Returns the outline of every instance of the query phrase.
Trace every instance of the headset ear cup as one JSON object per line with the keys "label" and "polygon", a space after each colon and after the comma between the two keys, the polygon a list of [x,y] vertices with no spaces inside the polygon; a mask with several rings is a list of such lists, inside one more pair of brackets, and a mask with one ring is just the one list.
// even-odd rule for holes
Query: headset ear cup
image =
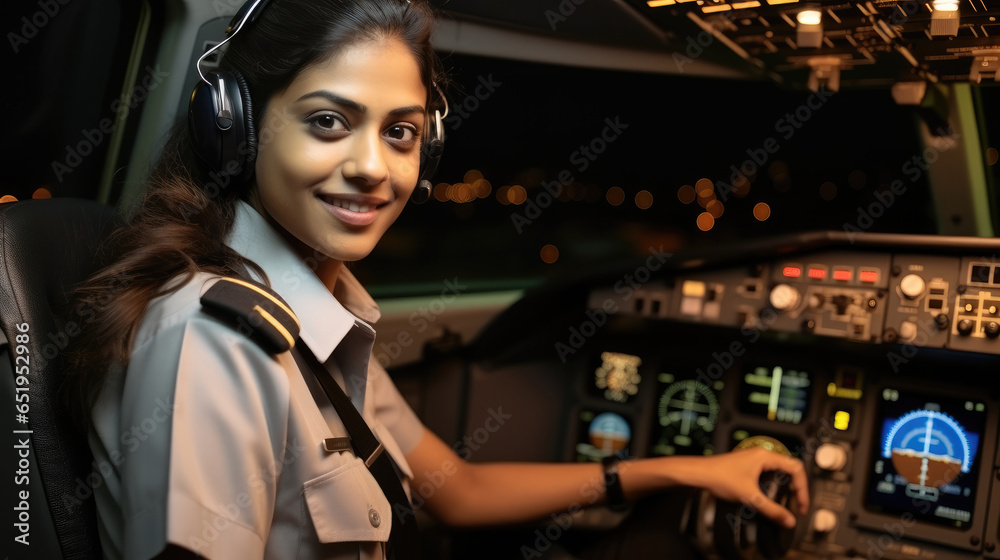
{"label": "headset ear cup", "polygon": [[253,175],[258,148],[258,140],[249,88],[245,80],[239,72],[233,70],[231,73],[239,90],[243,117],[245,145],[236,147],[243,155],[241,159],[241,178],[247,182]]}

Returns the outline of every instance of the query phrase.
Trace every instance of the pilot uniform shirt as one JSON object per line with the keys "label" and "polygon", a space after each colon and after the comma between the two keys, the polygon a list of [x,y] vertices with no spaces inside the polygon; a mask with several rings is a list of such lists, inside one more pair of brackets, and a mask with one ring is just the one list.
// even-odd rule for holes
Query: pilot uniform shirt
{"label": "pilot uniform shirt", "polygon": [[[101,481],[94,485],[105,558],[145,559],[155,556],[170,542],[212,559],[383,559],[392,523],[391,506],[363,462],[350,451],[326,452],[321,444],[325,438],[347,436],[346,430],[311,370],[300,372],[290,352],[271,356],[236,328],[203,312],[199,298],[219,277],[200,272],[175,292],[152,300],[137,332],[126,372],[112,371],[92,415],[96,429],[89,439]],[[379,308],[346,267],[340,271],[334,297],[290,246],[251,206],[241,202],[228,245],[263,268],[274,290],[288,303],[301,322],[300,337],[352,400],[400,470],[406,492],[412,474],[404,457],[421,439],[425,429],[371,353]]]}

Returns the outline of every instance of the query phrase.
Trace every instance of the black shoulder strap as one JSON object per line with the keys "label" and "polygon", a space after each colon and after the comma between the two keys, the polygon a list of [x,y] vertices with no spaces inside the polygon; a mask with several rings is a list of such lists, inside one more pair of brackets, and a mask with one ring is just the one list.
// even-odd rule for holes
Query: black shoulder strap
{"label": "black shoulder strap", "polygon": [[347,430],[357,456],[362,458],[390,503],[392,514],[392,524],[387,557],[393,560],[418,559],[422,556],[418,530],[413,510],[390,458],[353,403],[305,344],[297,344],[300,328],[298,319],[290,308],[273,290],[259,283],[224,276],[200,298],[205,311],[232,325],[236,330],[257,342],[265,351],[275,354],[291,350],[301,372],[311,371],[319,381]]}
{"label": "black shoulder strap", "polygon": [[392,512],[392,524],[387,555],[390,560],[418,559],[422,557],[418,529],[411,504],[405,493],[390,457],[383,450],[382,446],[350,399],[305,344],[295,346],[292,352],[301,370],[311,370],[322,386],[349,434],[357,456],[365,460],[365,464],[378,483],[390,504]]}
{"label": "black shoulder strap", "polygon": [[231,325],[239,332],[252,339],[269,353],[276,354],[290,350],[299,336],[300,325],[297,317],[284,300],[268,287],[252,281],[227,277],[223,277],[201,296],[201,302],[205,311]]}

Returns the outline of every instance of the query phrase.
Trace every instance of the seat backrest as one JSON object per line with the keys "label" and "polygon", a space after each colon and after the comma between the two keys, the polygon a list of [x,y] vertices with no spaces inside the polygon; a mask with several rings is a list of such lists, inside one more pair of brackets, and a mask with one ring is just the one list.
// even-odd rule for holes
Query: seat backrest
{"label": "seat backrest", "polygon": [[89,559],[102,558],[93,497],[92,459],[87,440],[72,423],[57,395],[63,378],[63,354],[68,343],[87,327],[88,310],[69,311],[72,289],[95,270],[95,252],[114,224],[114,211],[95,202],[67,199],[51,199],[0,204],[0,375],[4,378],[0,384],[5,400],[16,407],[10,419],[19,474],[15,475],[15,541],[11,546],[11,558],[44,558]]}

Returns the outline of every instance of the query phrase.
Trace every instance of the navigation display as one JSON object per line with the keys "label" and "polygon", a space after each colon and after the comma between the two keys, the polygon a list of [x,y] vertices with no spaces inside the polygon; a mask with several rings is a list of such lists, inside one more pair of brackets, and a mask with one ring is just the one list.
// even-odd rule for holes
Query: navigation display
{"label": "navigation display", "polygon": [[741,392],[740,408],[743,412],[760,416],[774,421],[799,424],[807,414],[811,389],[811,379],[808,372],[777,366],[770,367],[758,366],[745,369]]}
{"label": "navigation display", "polygon": [[981,438],[986,416],[986,404],[974,399],[956,399],[911,393],[893,388],[887,388],[882,391],[876,442],[868,491],[867,507],[873,511],[908,512],[918,518],[963,529],[972,523],[975,502]]}

